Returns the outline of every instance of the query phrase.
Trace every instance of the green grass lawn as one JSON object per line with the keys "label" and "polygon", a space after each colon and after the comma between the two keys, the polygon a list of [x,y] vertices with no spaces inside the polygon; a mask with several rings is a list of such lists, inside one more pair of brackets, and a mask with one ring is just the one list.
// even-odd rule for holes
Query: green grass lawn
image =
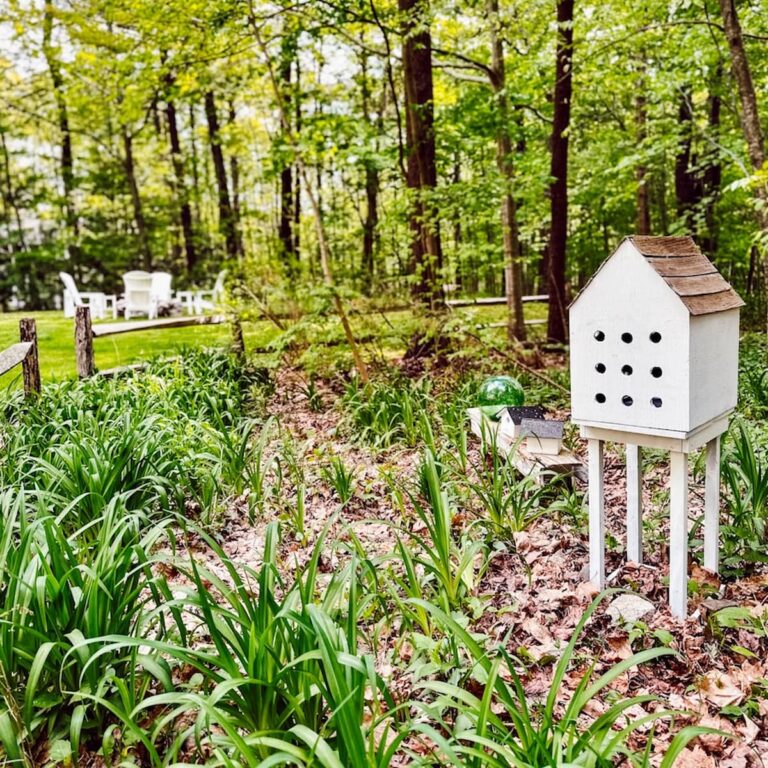
{"label": "green grass lawn", "polygon": [[[229,344],[230,334],[229,325],[217,325],[164,329],[127,333],[94,340],[95,361],[98,370],[145,361],[158,357],[175,355],[181,347],[222,346]],[[51,312],[40,312],[0,313],[0,350],[19,341],[19,319],[29,316],[36,318],[42,383],[67,379],[75,376],[74,319],[64,318],[62,311]],[[249,323],[244,327],[247,345],[262,345],[270,339],[270,329],[267,323]],[[21,376],[20,366],[0,378],[0,386],[13,385]]]}
{"label": "green grass lawn", "polygon": [[[96,369],[104,369],[146,361],[154,358],[175,355],[182,347],[224,347],[230,342],[230,332],[228,324],[149,330],[94,339]],[[43,383],[67,379],[75,376],[74,320],[63,316],[61,311],[0,313],[0,351],[19,340],[19,319],[27,316],[34,317],[37,322],[41,375]],[[403,345],[412,331],[413,317],[409,311],[387,313],[390,329],[375,314],[367,317],[353,316],[352,321],[357,335],[372,331],[382,336],[383,346],[395,354],[402,351]],[[275,327],[266,321],[244,323],[245,346],[250,350],[267,345],[276,335]],[[506,306],[477,306],[455,310],[472,323],[484,324],[503,322],[506,315]],[[307,333],[307,341],[324,340],[343,337],[335,316],[330,316]],[[316,350],[324,369],[333,357],[349,355],[344,347],[332,349],[326,347]],[[0,378],[0,386],[18,386],[22,370],[18,367]],[[525,308],[527,319],[546,317],[546,305],[529,303]],[[504,329],[497,329],[499,340],[504,340]],[[540,325],[530,328],[532,334],[540,333]]]}

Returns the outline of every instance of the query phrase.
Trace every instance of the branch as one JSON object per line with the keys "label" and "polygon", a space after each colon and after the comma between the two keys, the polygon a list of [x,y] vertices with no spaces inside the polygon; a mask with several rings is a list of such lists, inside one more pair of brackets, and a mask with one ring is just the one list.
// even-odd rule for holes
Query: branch
{"label": "branch", "polygon": [[495,80],[496,75],[492,68],[484,63],[454,51],[449,51],[445,49],[439,48],[433,46],[432,50],[439,55],[451,57],[463,62],[472,68],[477,69],[483,72],[492,84]]}

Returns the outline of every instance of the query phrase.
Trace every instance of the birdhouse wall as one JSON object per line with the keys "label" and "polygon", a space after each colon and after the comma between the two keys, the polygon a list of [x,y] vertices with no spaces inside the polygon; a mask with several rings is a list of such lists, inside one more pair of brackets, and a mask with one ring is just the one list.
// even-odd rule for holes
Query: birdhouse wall
{"label": "birdhouse wall", "polygon": [[690,328],[690,363],[691,367],[690,418],[690,428],[693,429],[734,408],[737,403],[739,333],[739,309],[733,309],[728,311],[692,317]]}
{"label": "birdhouse wall", "polygon": [[584,289],[570,311],[572,416],[574,422],[629,431],[635,430],[653,433],[687,432],[690,425],[690,314],[678,297],[629,241],[625,241]]}

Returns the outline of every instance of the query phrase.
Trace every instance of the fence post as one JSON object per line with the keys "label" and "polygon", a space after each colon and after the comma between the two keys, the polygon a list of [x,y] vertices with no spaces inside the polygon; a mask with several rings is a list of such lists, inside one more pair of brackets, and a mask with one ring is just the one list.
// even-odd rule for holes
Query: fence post
{"label": "fence post", "polygon": [[94,360],[92,327],[89,306],[76,306],[75,311],[75,347],[77,374],[80,379],[88,378],[94,375]]}
{"label": "fence post", "polygon": [[30,397],[33,393],[38,395],[41,391],[41,379],[40,375],[36,325],[35,319],[31,318],[21,318],[19,325],[21,342],[31,342],[32,345],[26,357],[22,362],[23,379],[25,396]]}
{"label": "fence post", "polygon": [[231,348],[233,353],[241,364],[245,359],[245,345],[240,315],[236,314],[232,316],[231,324],[232,338],[232,344]]}

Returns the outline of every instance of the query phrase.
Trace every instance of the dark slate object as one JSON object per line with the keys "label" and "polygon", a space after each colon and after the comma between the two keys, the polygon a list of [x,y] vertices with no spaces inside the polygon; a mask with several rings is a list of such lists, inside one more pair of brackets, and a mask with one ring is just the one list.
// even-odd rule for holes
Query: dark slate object
{"label": "dark slate object", "polygon": [[542,406],[509,406],[506,410],[514,424],[519,426],[524,419],[533,419],[538,420],[544,418],[546,411]]}
{"label": "dark slate object", "polygon": [[562,439],[564,425],[564,421],[525,418],[521,422],[521,432],[523,436],[532,436],[540,438],[558,439]]}

